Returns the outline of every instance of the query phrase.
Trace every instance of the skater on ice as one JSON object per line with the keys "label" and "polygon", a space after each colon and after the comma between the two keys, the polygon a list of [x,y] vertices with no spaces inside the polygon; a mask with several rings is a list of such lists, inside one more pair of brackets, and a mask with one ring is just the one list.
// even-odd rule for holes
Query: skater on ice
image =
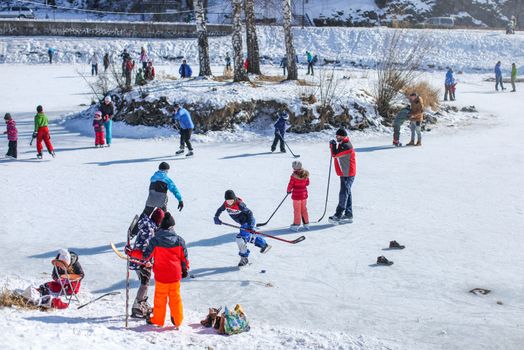
{"label": "skater on ice", "polygon": [[103,147],[105,143],[104,126],[104,122],[102,118],[102,113],[101,111],[97,111],[94,116],[93,125],[95,133],[95,146],[96,148],[101,147]]}
{"label": "skater on ice", "polygon": [[350,223],[353,221],[352,198],[351,190],[356,174],[356,168],[355,151],[346,130],[341,128],[336,131],[336,140],[331,140],[330,143],[331,154],[334,160],[334,164],[336,172],[340,179],[339,201],[334,215],[329,218],[329,221],[334,224],[343,223]]}
{"label": "skater on ice", "polygon": [[283,111],[277,114],[278,116],[277,122],[274,125],[275,130],[274,135],[274,139],[271,148],[271,152],[275,151],[279,142],[280,142],[280,152],[286,153],[284,141],[286,130],[289,125],[289,116],[287,112]]}
{"label": "skater on ice", "polygon": [[[132,247],[126,246],[126,254],[132,258],[138,260],[143,260],[145,252],[151,239],[159,228],[164,218],[164,211],[160,208],[156,208],[150,216],[144,213],[142,213],[137,224],[137,234],[130,236],[131,241],[134,237],[135,239]],[[130,269],[136,271],[140,284],[133,304],[131,317],[136,318],[145,318],[151,311],[151,307],[148,303],[148,291],[151,275],[151,267],[133,262],[130,262]]]}
{"label": "skater on ice", "polygon": [[180,150],[175,153],[178,155],[184,153],[185,146],[187,146],[189,152],[185,156],[193,156],[193,147],[191,143],[191,136],[194,128],[194,124],[191,116],[189,112],[179,104],[175,102],[174,107],[174,113],[172,118],[174,123],[178,122],[179,127],[180,131]]}
{"label": "skater on ice", "polygon": [[105,96],[103,101],[100,105],[100,110],[102,113],[102,117],[104,122],[105,134],[105,138],[107,147],[110,147],[112,140],[112,128],[114,112],[115,112],[114,105],[109,95]]}
{"label": "skater on ice", "polygon": [[158,169],[153,175],[150,180],[149,193],[143,213],[149,215],[153,212],[155,208],[160,208],[164,211],[167,211],[168,196],[167,192],[170,191],[178,201],[178,205],[177,209],[180,211],[183,209],[184,205],[181,195],[177,187],[171,178],[169,178],[168,174],[170,167],[168,163],[161,162]]}
{"label": "skater on ice", "polygon": [[171,322],[178,329],[182,323],[183,319],[183,305],[180,293],[180,280],[187,277],[189,268],[189,261],[186,246],[184,239],[177,234],[174,229],[175,221],[170,213],[166,212],[159,229],[150,241],[144,253],[144,259],[153,261],[147,265],[152,265],[154,274],[155,284],[154,304],[152,316],[146,318],[148,323],[161,327],[164,325],[166,312],[166,305],[169,304]]}
{"label": "skater on ice", "polygon": [[12,118],[10,113],[6,113],[4,118],[6,125],[6,130],[3,134],[7,134],[8,142],[8,151],[6,155],[7,158],[12,158],[17,159],[17,151],[18,131],[16,126],[16,122]]}
{"label": "skater on ice", "polygon": [[34,118],[34,126],[33,138],[37,138],[37,158],[41,159],[43,157],[42,154],[43,147],[41,142],[44,142],[49,153],[53,157],[55,157],[54,149],[52,144],[48,126],[48,117],[44,113],[43,107],[40,104],[37,108],[37,113]]}
{"label": "skater on ice", "polygon": [[[421,125],[423,120],[424,114],[424,102],[421,96],[419,96],[415,93],[411,93],[409,97],[410,103],[410,121],[411,139],[407,146],[422,146],[421,139],[422,136],[421,131]],[[417,142],[415,142],[415,135],[417,138]]]}
{"label": "skater on ice", "polygon": [[495,71],[495,75],[496,85],[495,84],[496,91],[499,91],[499,85],[502,90],[506,90],[506,89],[503,84],[503,79],[501,67],[501,61],[498,61],[495,66],[494,73]]}
{"label": "skater on ice", "polygon": [[294,215],[293,223],[290,228],[294,231],[298,231],[300,227],[301,223],[303,223],[305,229],[309,229],[309,218],[307,206],[308,192],[307,187],[310,183],[309,176],[309,172],[302,167],[302,163],[299,161],[292,161],[292,167],[293,171],[287,189],[287,193],[292,195]]}
{"label": "skater on ice", "polygon": [[227,190],[225,193],[225,201],[216,211],[214,219],[215,224],[220,225],[222,224],[220,217],[223,211],[227,211],[232,220],[241,225],[240,231],[236,236],[236,241],[239,249],[240,261],[238,265],[239,267],[247,265],[250,251],[247,247],[247,243],[254,244],[258,249],[259,247],[262,254],[266,253],[271,247],[265,240],[265,239],[251,232],[254,230],[256,223],[254,216],[252,212],[243,201],[242,199],[236,196],[233,190]]}

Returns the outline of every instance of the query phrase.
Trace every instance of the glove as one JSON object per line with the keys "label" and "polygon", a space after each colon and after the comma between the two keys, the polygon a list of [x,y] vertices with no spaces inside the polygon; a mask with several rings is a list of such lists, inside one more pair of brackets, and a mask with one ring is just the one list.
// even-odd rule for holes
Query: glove
{"label": "glove", "polygon": [[35,138],[37,137],[37,132],[33,132],[32,137]]}
{"label": "glove", "polygon": [[178,206],[178,210],[181,211],[182,211],[182,210],[184,206],[183,201],[179,201]]}
{"label": "glove", "polygon": [[182,272],[182,278],[184,278],[188,277],[188,273],[187,269],[183,269]]}
{"label": "glove", "polygon": [[129,244],[127,244],[124,249],[125,254],[129,256],[131,255],[132,250]]}
{"label": "glove", "polygon": [[217,225],[221,225],[222,223],[222,222],[218,217],[214,217],[214,223]]}
{"label": "glove", "polygon": [[330,143],[329,141],[330,145],[332,145],[332,146],[337,144],[337,143],[333,138],[331,141],[330,139]]}
{"label": "glove", "polygon": [[289,191],[287,193],[288,195],[292,193],[293,192]]}

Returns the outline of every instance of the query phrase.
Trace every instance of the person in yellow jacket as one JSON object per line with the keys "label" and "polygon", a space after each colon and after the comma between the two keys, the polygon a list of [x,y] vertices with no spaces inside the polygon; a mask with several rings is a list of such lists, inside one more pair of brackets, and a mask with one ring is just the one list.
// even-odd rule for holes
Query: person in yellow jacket
{"label": "person in yellow jacket", "polygon": [[42,149],[43,151],[42,141],[44,142],[49,153],[53,157],[55,157],[54,149],[52,144],[48,127],[48,117],[44,113],[43,108],[40,104],[37,108],[37,113],[34,118],[34,126],[33,139],[36,138],[37,140],[37,158],[42,159]]}
{"label": "person in yellow jacket", "polygon": [[[409,97],[410,103],[410,119],[411,141],[406,146],[421,146],[421,126],[423,119],[424,107],[424,103],[422,97],[418,96],[419,95],[415,93],[411,93]],[[418,140],[415,144],[415,134],[417,135]]]}

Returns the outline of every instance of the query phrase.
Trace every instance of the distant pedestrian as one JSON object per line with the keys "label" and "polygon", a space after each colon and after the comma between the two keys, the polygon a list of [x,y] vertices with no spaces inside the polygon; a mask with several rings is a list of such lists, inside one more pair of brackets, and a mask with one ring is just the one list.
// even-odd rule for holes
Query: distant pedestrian
{"label": "distant pedestrian", "polygon": [[125,65],[125,72],[126,88],[129,89],[131,88],[132,77],[132,73],[136,63],[129,58],[127,58]]}
{"label": "distant pedestrian", "polygon": [[105,72],[106,72],[109,67],[110,64],[110,60],[108,52],[107,54],[106,52],[103,58],[104,73]]}
{"label": "distant pedestrian", "polygon": [[288,61],[287,56],[285,56],[281,59],[280,66],[283,70],[283,76],[286,76],[287,74],[288,65]]}
{"label": "distant pedestrian", "polygon": [[96,52],[94,52],[90,59],[91,67],[91,75],[94,76],[98,75],[98,64],[99,60],[98,56]]}
{"label": "distant pedestrian", "polygon": [[307,75],[314,75],[314,71],[313,67],[314,63],[314,58],[313,54],[309,51],[306,51],[306,55],[308,67],[308,70]]}
{"label": "distant pedestrian", "polygon": [[192,70],[191,68],[187,63],[184,59],[180,67],[179,68],[179,73],[182,79],[183,78],[190,78],[192,75]]}
{"label": "distant pedestrian", "polygon": [[139,59],[139,62],[143,63],[142,64],[142,68],[145,72],[146,67],[147,69],[147,64],[149,60],[149,57],[147,52],[144,47],[141,47],[141,51]]}
{"label": "distant pedestrian", "polygon": [[145,79],[149,81],[154,80],[155,76],[155,69],[153,65],[152,61],[149,61],[145,72]]}
{"label": "distant pedestrian", "polygon": [[506,88],[504,88],[503,81],[501,66],[501,62],[499,61],[498,61],[495,67],[494,71],[495,71],[496,86],[496,91],[499,91],[499,84],[502,90],[506,90]]}
{"label": "distant pedestrian", "polygon": [[10,157],[16,159],[17,157],[17,147],[18,131],[16,126],[16,122],[11,117],[10,113],[6,113],[4,117],[7,129],[3,134],[7,134],[8,140],[8,151],[6,157]]}
{"label": "distant pedestrian", "polygon": [[191,117],[190,113],[186,109],[181,107],[178,103],[175,103],[174,108],[173,122],[178,122],[180,130],[180,150],[176,152],[177,155],[183,153],[186,145],[189,151],[185,156],[193,156],[193,148],[190,140],[194,128],[194,124]]}
{"label": "distant pedestrian", "polygon": [[52,64],[53,62],[54,55],[56,51],[56,49],[52,47],[49,47],[48,50],[49,63]]}
{"label": "distant pedestrian", "polygon": [[130,60],[131,60],[131,56],[130,55],[127,51],[127,49],[124,49],[120,56],[122,59],[122,76],[125,77],[126,75],[126,66],[128,58]]}
{"label": "distant pedestrian", "polygon": [[455,96],[453,91],[453,87],[455,83],[455,79],[453,75],[453,71],[452,68],[449,68],[446,74],[445,81],[445,90],[444,101],[448,101],[448,94],[451,101],[455,101]]}
{"label": "distant pedestrian", "polygon": [[518,70],[517,72],[516,64],[514,63],[512,63],[511,78],[512,89],[511,92],[516,92],[516,82],[517,76]]}
{"label": "distant pedestrian", "polygon": [[232,71],[231,62],[231,58],[229,54],[230,53],[226,53],[225,61],[226,65],[225,68],[226,72]]}

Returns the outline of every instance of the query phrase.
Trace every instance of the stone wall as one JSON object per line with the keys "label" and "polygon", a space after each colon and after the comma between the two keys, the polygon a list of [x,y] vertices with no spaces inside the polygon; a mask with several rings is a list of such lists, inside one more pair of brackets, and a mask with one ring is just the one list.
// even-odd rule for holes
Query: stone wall
{"label": "stone wall", "polygon": [[[181,38],[196,37],[196,28],[195,24],[175,23],[153,22],[105,22],[83,21],[59,21],[37,20],[19,20],[17,19],[9,20],[0,19],[0,36],[64,36],[87,37],[122,37],[145,38]],[[207,27],[209,36],[219,36],[230,35],[233,28],[229,25],[224,25],[208,24]]]}

